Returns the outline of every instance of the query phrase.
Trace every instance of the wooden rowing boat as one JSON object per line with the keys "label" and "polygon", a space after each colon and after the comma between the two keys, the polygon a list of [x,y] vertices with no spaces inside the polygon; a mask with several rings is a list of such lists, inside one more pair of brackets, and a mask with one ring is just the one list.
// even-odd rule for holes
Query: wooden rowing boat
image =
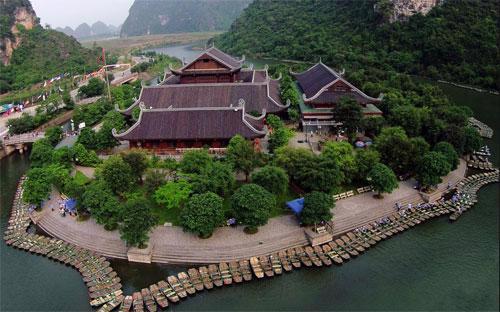
{"label": "wooden rowing boat", "polygon": [[264,273],[261,265],[257,257],[251,257],[250,260],[250,264],[255,275],[259,279],[264,277]]}
{"label": "wooden rowing boat", "polygon": [[89,297],[93,299],[94,298],[105,296],[114,292],[121,289],[121,284],[117,284],[115,285],[109,286],[100,290],[98,290],[94,292],[89,293]]}
{"label": "wooden rowing boat", "polygon": [[291,263],[294,268],[299,268],[301,267],[301,263],[299,258],[298,258],[296,254],[295,249],[291,248],[289,250],[288,248],[286,252],[288,259],[289,259]]}
{"label": "wooden rowing boat", "polygon": [[354,256],[354,257],[359,255],[359,252],[353,248],[349,245],[345,243],[342,239],[336,239],[335,242],[339,247],[347,252],[352,256]]}
{"label": "wooden rowing boat", "polygon": [[378,237],[382,239],[386,239],[387,237],[387,235],[386,235],[379,230],[379,229],[372,226],[373,225],[369,225],[366,227],[368,231],[369,231]]}
{"label": "wooden rowing boat", "polygon": [[203,266],[198,269],[200,274],[201,279],[205,288],[205,289],[209,290],[213,288],[213,283],[210,277],[207,267]]}
{"label": "wooden rowing boat", "polygon": [[124,295],[120,295],[109,301],[102,306],[96,311],[99,312],[110,312],[122,303],[124,299]]}
{"label": "wooden rowing boat", "polygon": [[134,292],[133,295],[133,311],[136,312],[143,312],[144,310],[144,304],[142,296],[140,292]]}
{"label": "wooden rowing boat", "polygon": [[114,298],[123,294],[122,290],[118,290],[114,292],[104,296],[96,298],[90,301],[90,305],[95,307],[101,305],[114,299]]}
{"label": "wooden rowing boat", "polygon": [[223,281],[220,273],[217,266],[214,264],[210,264],[208,267],[208,271],[211,278],[216,287],[220,287],[223,285]]}
{"label": "wooden rowing boat", "polygon": [[314,246],[313,249],[316,254],[320,260],[321,260],[324,265],[331,266],[332,264],[332,263],[331,259],[326,256],[323,251],[321,247],[319,246]]}
{"label": "wooden rowing boat", "polygon": [[240,283],[243,281],[242,274],[240,271],[238,262],[237,261],[233,261],[229,263],[229,269],[232,277],[235,283]]}
{"label": "wooden rowing boat", "polygon": [[350,232],[346,233],[346,235],[350,240],[356,242],[364,248],[367,249],[371,247],[371,244],[367,242],[367,240],[361,236],[357,235],[352,232]]}
{"label": "wooden rowing boat", "polygon": [[159,306],[163,309],[167,307],[168,307],[168,301],[166,297],[160,290],[157,284],[153,284],[149,286],[149,291],[150,289],[151,294]]}
{"label": "wooden rowing boat", "polygon": [[344,242],[344,248],[350,248],[358,252],[359,253],[361,253],[365,251],[365,248],[355,241],[352,240],[345,235],[340,236],[340,240]]}
{"label": "wooden rowing boat", "polygon": [[305,247],[305,252],[309,258],[315,266],[319,267],[323,265],[322,261],[321,261],[314,251],[312,247],[308,246]]}
{"label": "wooden rowing boat", "polygon": [[292,270],[292,266],[287,256],[286,252],[282,250],[278,252],[278,256],[283,268],[286,272],[288,272]]}
{"label": "wooden rowing boat", "polygon": [[167,277],[167,280],[170,285],[180,298],[184,298],[187,296],[187,292],[186,291],[182,286],[178,280],[176,276],[172,275]]}
{"label": "wooden rowing boat", "polygon": [[225,285],[233,284],[232,283],[232,276],[230,272],[228,264],[224,262],[220,262],[222,263],[219,263],[219,270],[221,274],[221,277]]}
{"label": "wooden rowing boat", "polygon": [[275,274],[279,275],[282,274],[283,269],[282,266],[281,262],[280,262],[278,254],[274,253],[269,256],[269,257],[271,264],[273,270]]}
{"label": "wooden rowing boat", "polygon": [[312,262],[310,258],[307,256],[302,247],[296,247],[295,250],[296,255],[305,266],[308,267],[312,266]]}
{"label": "wooden rowing boat", "polygon": [[148,311],[151,312],[156,312],[157,310],[157,306],[155,302],[151,293],[148,288],[143,288],[142,290],[141,288],[141,293],[144,303],[145,304]]}
{"label": "wooden rowing boat", "polygon": [[188,268],[188,274],[190,278],[191,282],[197,291],[201,291],[204,289],[202,281],[198,270],[194,268],[190,268],[189,270]]}
{"label": "wooden rowing boat", "polygon": [[132,306],[133,301],[133,297],[129,295],[126,295],[119,309],[119,312],[129,312]]}
{"label": "wooden rowing boat", "polygon": [[339,265],[343,263],[343,261],[341,257],[335,252],[332,249],[330,245],[326,244],[325,243],[322,247],[324,253],[333,260],[334,263]]}
{"label": "wooden rowing boat", "polygon": [[334,241],[332,241],[328,242],[328,244],[332,249],[335,252],[344,260],[348,260],[350,259],[350,255],[343,249],[338,246]]}
{"label": "wooden rowing boat", "polygon": [[179,272],[177,276],[182,286],[186,291],[187,293],[191,295],[195,294],[196,291],[194,287],[189,278],[188,274],[185,272]]}
{"label": "wooden rowing boat", "polygon": [[240,260],[239,263],[240,273],[241,271],[244,280],[246,281],[250,281],[252,278],[252,273],[249,262],[248,260],[244,259],[245,260]]}
{"label": "wooden rowing boat", "polygon": [[449,220],[453,222],[457,220],[461,215],[463,213],[455,212],[451,214],[449,218]]}
{"label": "wooden rowing boat", "polygon": [[266,256],[261,256],[259,257],[259,261],[261,264],[262,268],[264,272],[267,277],[272,277],[274,276],[274,272],[272,266],[268,257]]}
{"label": "wooden rowing boat", "polygon": [[175,303],[179,301],[179,297],[175,290],[170,286],[171,285],[164,280],[162,280],[157,283],[160,290],[167,298],[170,302]]}

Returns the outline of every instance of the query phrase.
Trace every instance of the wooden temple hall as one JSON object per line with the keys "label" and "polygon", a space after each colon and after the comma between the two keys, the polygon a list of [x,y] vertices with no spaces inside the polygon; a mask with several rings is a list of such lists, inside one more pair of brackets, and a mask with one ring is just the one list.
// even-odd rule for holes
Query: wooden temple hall
{"label": "wooden temple hall", "polygon": [[236,59],[213,47],[202,53],[190,63],[185,64],[179,69],[170,69],[159,86],[143,87],[138,100],[125,110],[116,109],[132,120],[132,112],[139,110],[139,117],[128,129],[120,133],[113,130],[113,136],[122,141],[128,141],[131,148],[136,147],[151,149],[158,153],[181,152],[185,149],[207,147],[215,151],[226,147],[232,137],[239,134],[257,144],[268,133],[264,121],[267,113],[280,113],[286,110],[288,105],[280,101],[279,79],[271,79],[266,69],[258,70],[243,67],[244,59]]}
{"label": "wooden temple hall", "polygon": [[327,66],[321,62],[321,61],[302,73],[292,73],[297,81],[300,90],[302,94],[302,98],[299,104],[300,106],[302,127],[305,132],[327,132],[340,124],[335,121],[333,110],[342,97],[351,97],[361,106],[361,110],[364,116],[382,116],[382,112],[375,106],[381,102],[382,96],[374,98],[367,95],[343,78],[341,73],[339,73]]}

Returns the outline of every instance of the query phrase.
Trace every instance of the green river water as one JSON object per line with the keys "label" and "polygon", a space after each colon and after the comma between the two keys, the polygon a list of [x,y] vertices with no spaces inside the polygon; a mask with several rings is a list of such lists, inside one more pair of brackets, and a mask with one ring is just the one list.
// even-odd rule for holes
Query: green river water
{"label": "green river water", "polygon": [[[364,254],[340,267],[298,270],[273,279],[266,279],[203,292],[169,308],[177,311],[226,310],[454,310],[499,310],[499,183],[483,188],[479,194],[479,203],[452,225],[445,217],[433,220],[381,243]],[[86,288],[78,272],[71,268],[42,257],[8,247],[1,241],[0,246],[0,311],[90,311]],[[500,97],[444,85],[440,85],[456,103],[469,105],[474,109],[476,117],[494,128],[496,138],[500,132]],[[124,261],[113,261],[113,266],[121,278],[126,293],[139,289],[159,280],[184,268],[178,266],[129,264]],[[27,157],[15,154],[0,160],[0,198],[1,230],[3,234],[8,219],[17,181],[30,165]],[[488,140],[495,164],[499,165],[500,145],[492,140]]]}

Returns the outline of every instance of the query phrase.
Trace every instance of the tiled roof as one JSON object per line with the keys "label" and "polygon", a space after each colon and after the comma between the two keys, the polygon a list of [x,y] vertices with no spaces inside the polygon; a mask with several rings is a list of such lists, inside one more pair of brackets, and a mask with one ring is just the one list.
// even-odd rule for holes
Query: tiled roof
{"label": "tiled roof", "polygon": [[340,77],[337,73],[322,63],[320,62],[315,65],[303,73],[295,74],[295,76],[303,92],[308,99],[314,96],[324,87],[334,81]]}
{"label": "tiled roof", "polygon": [[205,53],[215,58],[220,60],[227,65],[229,65],[232,69],[241,68],[242,62],[242,61],[236,59],[229,55],[214,47],[210,47]]}
{"label": "tiled roof", "polygon": [[264,126],[262,121],[254,120],[250,122],[244,119],[244,110],[240,108],[229,109],[225,108],[217,109],[200,109],[178,110],[143,110],[139,119],[134,125],[122,134],[114,134],[119,140],[180,140],[203,139],[229,139],[238,134],[246,138],[255,138],[265,136]]}

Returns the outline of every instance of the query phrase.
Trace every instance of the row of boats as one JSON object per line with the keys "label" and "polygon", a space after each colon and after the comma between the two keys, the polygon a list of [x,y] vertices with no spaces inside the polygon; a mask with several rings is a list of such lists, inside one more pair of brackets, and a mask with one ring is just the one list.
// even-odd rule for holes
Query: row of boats
{"label": "row of boats", "polygon": [[162,280],[130,295],[124,296],[119,278],[106,259],[92,252],[57,239],[27,233],[27,229],[31,221],[28,214],[26,205],[22,203],[22,179],[14,202],[14,206],[4,238],[9,245],[43,255],[74,267],[79,270],[89,290],[90,304],[95,307],[101,306],[99,311],[107,312],[119,307],[119,311],[142,311],[155,312],[168,307],[170,303],[176,303],[201,291],[258,279],[274,277],[301,267],[316,267],[340,265],[361,254],[372,246],[385,239],[404,231],[433,217],[464,211],[476,202],[475,192],[486,183],[498,182],[499,170],[495,170],[468,177],[457,185],[457,190],[463,194],[468,194],[457,201],[448,200],[432,204],[415,205],[414,208],[403,210],[344,234],[332,241],[319,246],[300,246],[283,250],[267,255],[257,256],[237,261],[225,262],[192,268]]}

